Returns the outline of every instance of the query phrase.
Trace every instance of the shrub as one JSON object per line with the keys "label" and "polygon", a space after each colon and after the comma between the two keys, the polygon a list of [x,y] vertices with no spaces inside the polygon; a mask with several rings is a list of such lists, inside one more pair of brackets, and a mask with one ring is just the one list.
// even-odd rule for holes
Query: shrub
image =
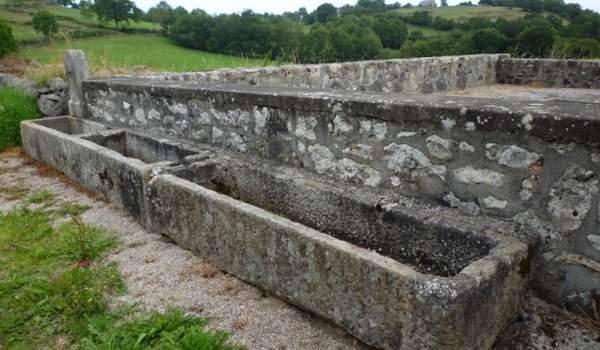
{"label": "shrub", "polygon": [[20,126],[20,122],[24,120],[39,118],[39,112],[37,108],[35,98],[28,96],[21,90],[9,87],[0,87],[0,148],[16,146],[21,144]]}
{"label": "shrub", "polygon": [[15,52],[19,49],[12,34],[12,28],[4,21],[0,20],[0,58],[7,54],[11,52]]}
{"label": "shrub", "polygon": [[50,39],[53,34],[57,33],[59,28],[58,23],[56,16],[48,11],[44,10],[41,10],[36,12],[33,16],[32,21],[33,26],[36,31],[43,33],[46,39]]}

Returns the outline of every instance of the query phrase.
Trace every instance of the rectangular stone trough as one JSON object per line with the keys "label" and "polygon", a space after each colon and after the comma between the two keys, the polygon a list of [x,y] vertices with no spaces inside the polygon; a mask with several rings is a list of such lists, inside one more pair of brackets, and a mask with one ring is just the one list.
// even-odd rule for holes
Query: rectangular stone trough
{"label": "rectangular stone trough", "polygon": [[486,349],[492,346],[497,335],[515,319],[528,275],[529,257],[527,245],[510,236],[520,234],[515,227],[493,221],[483,224],[475,219],[471,221],[442,212],[438,213],[383,200],[380,196],[354,188],[350,189],[323,182],[319,178],[288,167],[280,167],[228,154],[222,150],[196,149],[171,141],[122,130],[99,131],[85,135],[72,135],[37,120],[22,123],[25,148],[30,155],[57,168],[89,189],[117,203],[155,231],[167,234],[180,245],[209,260],[221,269],[340,326],[366,343],[385,349]]}
{"label": "rectangular stone trough", "polygon": [[30,156],[59,170],[85,188],[127,211],[138,220],[143,221],[145,212],[144,192],[153,170],[157,165],[176,164],[193,152],[149,138],[141,138],[122,130],[111,130],[101,124],[70,117],[59,117],[21,122],[21,130],[24,148]]}

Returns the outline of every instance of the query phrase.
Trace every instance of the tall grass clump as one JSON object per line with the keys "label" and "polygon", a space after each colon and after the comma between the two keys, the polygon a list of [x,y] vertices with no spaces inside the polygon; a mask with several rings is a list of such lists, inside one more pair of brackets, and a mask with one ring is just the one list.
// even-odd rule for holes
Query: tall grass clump
{"label": "tall grass clump", "polygon": [[39,117],[39,111],[34,97],[29,96],[21,90],[10,87],[0,87],[0,148],[17,146],[21,144],[20,126],[20,122],[24,120],[35,119]]}

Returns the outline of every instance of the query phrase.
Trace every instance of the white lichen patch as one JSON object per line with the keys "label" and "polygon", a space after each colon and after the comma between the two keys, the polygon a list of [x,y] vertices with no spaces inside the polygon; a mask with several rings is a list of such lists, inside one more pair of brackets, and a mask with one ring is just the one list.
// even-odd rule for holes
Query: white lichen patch
{"label": "white lichen patch", "polygon": [[393,143],[384,148],[384,155],[383,159],[388,161],[387,165],[388,169],[396,171],[398,173],[410,173],[414,172],[418,175],[434,175],[438,177],[442,180],[445,180],[446,167],[442,165],[433,165],[427,156],[417,149],[405,144],[400,145]]}
{"label": "white lichen patch", "polygon": [[426,143],[430,156],[440,160],[453,160],[454,156],[458,149],[458,145],[456,141],[442,138],[437,135],[432,135],[426,139]]}
{"label": "white lichen patch", "polygon": [[494,198],[496,197],[489,196],[484,198],[483,197],[483,202],[486,208],[491,209],[505,209],[508,205],[508,201],[501,200]]}
{"label": "white lichen patch", "polygon": [[146,119],[145,113],[143,109],[137,108],[139,109],[136,109],[134,114],[136,120],[145,125],[148,123]]}
{"label": "white lichen patch", "polygon": [[154,109],[151,109],[148,113],[148,119],[153,120],[159,120],[159,122],[162,118],[160,113]]}
{"label": "white lichen patch", "polygon": [[416,133],[418,132],[401,132],[396,135],[397,138],[412,137],[418,134]]}
{"label": "white lichen patch", "polygon": [[299,116],[297,120],[296,128],[294,133],[297,137],[301,137],[312,141],[316,141],[316,135],[314,130],[318,123],[315,117],[307,117]]}
{"label": "white lichen patch", "polygon": [[533,129],[533,127],[531,124],[532,120],[533,122],[533,117],[529,114],[524,115],[521,120],[521,125],[527,130],[529,131]]}
{"label": "white lichen patch", "polygon": [[262,131],[265,127],[266,123],[270,116],[269,110],[265,107],[264,106],[261,110],[257,107],[255,107],[253,111],[254,121],[254,132],[258,135],[260,135]]}
{"label": "white lichen patch", "polygon": [[452,119],[447,118],[441,120],[442,128],[446,131],[451,131],[454,127],[456,125],[456,121]]}
{"label": "white lichen patch", "polygon": [[466,122],[465,125],[465,130],[468,131],[475,131],[476,129],[476,124],[473,122]]}
{"label": "white lichen patch", "polygon": [[332,124],[329,125],[329,132],[334,135],[337,136],[343,135],[347,135],[351,134],[354,128],[352,124],[348,122],[346,122],[343,118],[338,115],[337,114],[333,120]]}
{"label": "white lichen patch", "polygon": [[463,153],[475,153],[475,151],[476,151],[474,147],[468,143],[464,141],[459,143],[459,151]]}
{"label": "white lichen patch", "polygon": [[241,153],[246,153],[248,152],[248,148],[245,137],[237,133],[231,133],[230,136],[227,141],[228,146],[233,149]]}
{"label": "white lichen patch", "polygon": [[458,181],[465,184],[481,184],[488,185],[496,187],[501,187],[504,183],[504,175],[500,173],[487,169],[476,169],[470,165],[465,167],[456,169],[453,172],[454,178]]}
{"label": "white lichen patch", "polygon": [[492,143],[486,144],[486,157],[491,160],[496,160],[499,164],[518,169],[524,169],[540,165],[544,158],[539,154],[514,145],[504,146]]}
{"label": "white lichen patch", "polygon": [[222,130],[216,127],[213,127],[212,130],[212,137],[214,141],[221,139],[224,133]]}
{"label": "white lichen patch", "polygon": [[384,122],[380,123],[376,123],[369,120],[361,120],[360,123],[359,133],[364,135],[370,138],[374,138],[379,141],[384,140],[387,134],[387,124]]}
{"label": "white lichen patch", "polygon": [[326,147],[322,146],[317,143],[308,147],[308,151],[311,159],[313,163],[313,167],[316,172],[320,174],[326,174],[330,173],[334,171],[336,167],[335,157],[333,153]]}

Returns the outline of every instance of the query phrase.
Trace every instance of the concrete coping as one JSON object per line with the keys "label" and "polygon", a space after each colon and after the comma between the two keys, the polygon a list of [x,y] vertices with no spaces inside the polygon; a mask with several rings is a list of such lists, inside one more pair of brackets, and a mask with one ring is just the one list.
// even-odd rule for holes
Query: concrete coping
{"label": "concrete coping", "polygon": [[95,79],[84,82],[85,89],[121,90],[160,96],[181,96],[188,99],[213,100],[219,104],[232,103],[247,104],[288,109],[331,111],[333,108],[348,113],[386,121],[414,122],[439,126],[440,118],[452,118],[457,126],[472,124],[479,131],[502,131],[515,134],[534,136],[544,140],[572,142],[591,145],[597,145],[600,139],[600,117],[597,103],[591,103],[554,100],[544,102],[450,96],[329,90],[325,90],[222,84],[208,84],[180,81],[153,80],[133,78],[111,78],[109,79]]}

